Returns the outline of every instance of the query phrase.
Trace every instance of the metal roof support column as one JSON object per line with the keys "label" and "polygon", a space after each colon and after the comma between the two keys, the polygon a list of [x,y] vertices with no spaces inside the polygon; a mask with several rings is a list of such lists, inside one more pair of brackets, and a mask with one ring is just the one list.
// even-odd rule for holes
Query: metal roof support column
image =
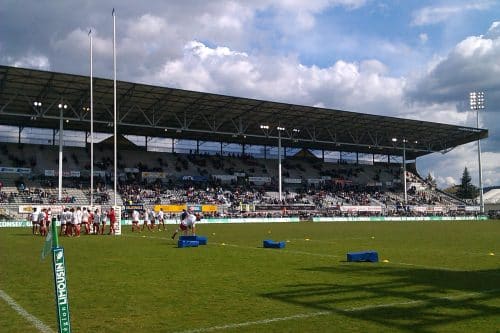
{"label": "metal roof support column", "polygon": [[404,191],[404,195],[405,211],[408,203],[407,192],[407,185],[406,180],[407,182],[406,171],[406,139],[403,139],[403,173]]}
{"label": "metal roof support column", "polygon": [[242,155],[245,155],[245,145],[243,142],[242,147]]}
{"label": "metal roof support column", "polygon": [[147,152],[148,149],[148,137],[146,134],[145,139],[145,148]]}
{"label": "metal roof support column", "polygon": [[56,130],[55,127],[52,131],[52,146],[55,146],[55,138],[56,134]]}
{"label": "metal roof support column", "polygon": [[197,139],[196,142],[196,154],[199,154],[199,145],[200,147],[199,139]]}
{"label": "metal roof support column", "polygon": [[221,140],[220,145],[220,154],[222,157],[223,153],[223,143]]}
{"label": "metal roof support column", "polygon": [[264,145],[264,159],[267,159],[267,147],[268,146]]}
{"label": "metal roof support column", "polygon": [[174,153],[175,151],[175,140],[173,137],[171,143],[172,144],[172,148],[171,152]]}
{"label": "metal roof support column", "polygon": [[282,169],[281,150],[281,130],[278,129],[278,169],[279,187],[278,185],[279,194],[280,206],[282,203]]}
{"label": "metal roof support column", "polygon": [[23,129],[23,128],[24,127],[20,126],[17,128],[19,129],[18,132],[18,144],[22,143],[21,142],[21,133]]}
{"label": "metal roof support column", "polygon": [[325,162],[325,153],[324,149],[320,150],[322,151],[322,161]]}
{"label": "metal roof support column", "polygon": [[359,154],[360,153],[356,152],[356,165],[359,165]]}

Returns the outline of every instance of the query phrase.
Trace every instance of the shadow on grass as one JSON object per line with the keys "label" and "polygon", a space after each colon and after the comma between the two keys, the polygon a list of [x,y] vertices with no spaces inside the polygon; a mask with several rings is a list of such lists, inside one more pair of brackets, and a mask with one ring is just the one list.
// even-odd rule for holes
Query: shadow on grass
{"label": "shadow on grass", "polygon": [[[498,301],[500,294],[500,269],[473,271],[459,271],[419,268],[406,268],[368,264],[344,265],[334,267],[316,267],[303,269],[307,271],[333,273],[332,279],[342,283],[310,283],[284,286],[283,290],[259,295],[267,298],[314,309],[320,311],[328,311],[361,320],[373,322],[388,328],[416,332],[434,332],[439,325],[452,324],[475,318],[486,320],[499,317],[500,305]],[[495,306],[492,304],[491,300],[496,300]]]}

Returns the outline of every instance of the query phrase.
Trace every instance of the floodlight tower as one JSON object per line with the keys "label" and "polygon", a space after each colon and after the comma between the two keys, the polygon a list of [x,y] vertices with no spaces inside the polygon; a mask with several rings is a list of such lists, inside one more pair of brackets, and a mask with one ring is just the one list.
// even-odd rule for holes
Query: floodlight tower
{"label": "floodlight tower", "polygon": [[[484,102],[485,102],[484,92],[470,92],[470,106],[471,110],[476,110],[476,121],[477,129],[479,129],[479,111],[485,108]],[[481,155],[481,151],[480,138],[477,142],[478,150],[478,157],[479,179],[480,203],[480,213],[484,215],[483,187],[482,182],[482,176]]]}
{"label": "floodlight tower", "polygon": [[58,172],[59,170],[58,179],[58,196],[59,204],[62,200],[62,179],[63,173],[62,169],[63,161],[63,110],[66,110],[68,106],[61,101],[58,105],[59,111],[60,111],[60,115],[59,140],[59,165]]}
{"label": "floodlight tower", "polygon": [[280,126],[279,126],[276,128],[278,132],[278,165],[279,191],[279,195],[280,205],[282,202],[282,170],[281,151],[281,132],[285,130],[285,128]]}
{"label": "floodlight tower", "polygon": [[[404,196],[404,200],[405,208],[407,205],[407,188],[406,179],[407,181],[406,174],[406,145],[407,141],[406,139],[402,139],[403,149],[403,159],[402,163],[403,167],[403,176]],[[397,138],[392,138],[391,141],[395,144],[398,140]]]}

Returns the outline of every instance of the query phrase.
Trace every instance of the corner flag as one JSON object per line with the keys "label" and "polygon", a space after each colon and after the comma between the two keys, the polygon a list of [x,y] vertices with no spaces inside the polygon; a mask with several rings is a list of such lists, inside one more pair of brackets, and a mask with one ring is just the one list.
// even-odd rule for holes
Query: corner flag
{"label": "corner flag", "polygon": [[41,253],[41,260],[44,260],[47,255],[51,252],[52,248],[52,232],[49,232],[46,237]]}

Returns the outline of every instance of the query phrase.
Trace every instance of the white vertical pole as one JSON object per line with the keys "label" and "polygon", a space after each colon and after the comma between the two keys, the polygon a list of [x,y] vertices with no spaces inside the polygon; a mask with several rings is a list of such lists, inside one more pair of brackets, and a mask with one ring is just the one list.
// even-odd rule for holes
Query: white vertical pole
{"label": "white vertical pole", "polygon": [[94,181],[93,177],[94,171],[94,141],[93,118],[93,52],[92,33],[91,29],[89,33],[90,39],[90,117],[91,125],[90,123],[91,129],[91,148],[90,152],[91,154],[90,158],[91,162],[90,181],[90,205],[92,208],[93,204]]}
{"label": "white vertical pole", "polygon": [[63,167],[62,169],[63,161],[63,104],[61,103],[57,106],[59,106],[60,111],[59,142],[59,160],[58,181],[58,196],[59,204],[62,200],[62,185]]}
{"label": "white vertical pole", "polygon": [[406,143],[406,139],[403,139],[403,171],[404,177],[403,181],[404,185],[404,201],[406,207],[407,205],[407,188],[406,169],[406,146],[405,148]]}
{"label": "white vertical pole", "polygon": [[[477,142],[478,148],[478,157],[479,177],[479,181],[480,201],[480,213],[484,215],[484,207],[483,194],[482,175],[481,155],[481,149],[480,140],[479,138]],[[477,114],[477,127],[479,130],[479,108],[476,110]]]}
{"label": "white vertical pole", "polygon": [[112,12],[113,20],[113,51],[114,85],[114,115],[113,113],[114,121],[114,206],[117,206],[117,112],[116,89],[116,20],[114,7]]}
{"label": "white vertical pole", "polygon": [[282,172],[281,153],[281,130],[278,130],[278,162],[279,184],[279,197],[280,203],[281,205],[282,197]]}

